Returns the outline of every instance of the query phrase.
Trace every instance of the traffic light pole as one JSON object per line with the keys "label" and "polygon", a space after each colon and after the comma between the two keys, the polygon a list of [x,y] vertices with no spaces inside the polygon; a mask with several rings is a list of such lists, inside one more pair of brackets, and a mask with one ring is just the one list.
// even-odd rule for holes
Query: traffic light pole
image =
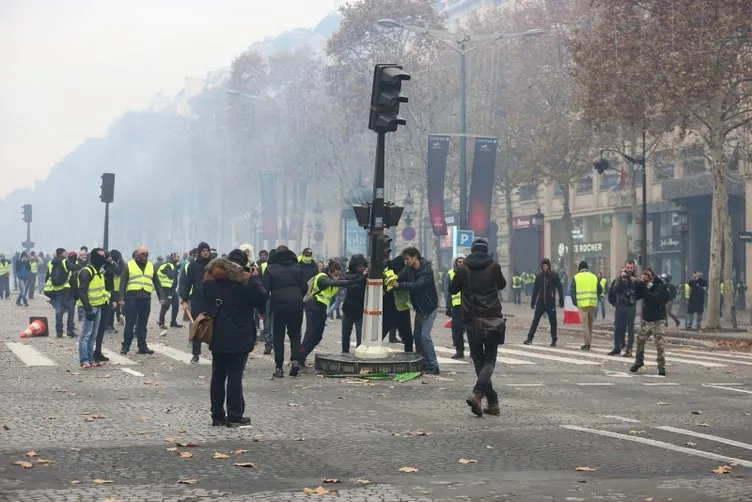
{"label": "traffic light pole", "polygon": [[27,252],[33,249],[34,245],[30,238],[30,228],[31,222],[26,222],[26,239],[24,243],[22,243],[24,248]]}
{"label": "traffic light pole", "polygon": [[103,240],[103,248],[109,252],[109,203],[105,203],[104,231]]}

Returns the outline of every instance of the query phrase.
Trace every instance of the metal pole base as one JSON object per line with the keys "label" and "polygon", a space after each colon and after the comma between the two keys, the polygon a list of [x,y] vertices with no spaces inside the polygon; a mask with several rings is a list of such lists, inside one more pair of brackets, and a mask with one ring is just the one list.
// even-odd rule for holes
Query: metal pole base
{"label": "metal pole base", "polygon": [[380,359],[388,357],[389,353],[386,347],[382,346],[382,326],[383,284],[383,278],[376,279],[368,278],[364,307],[363,329],[362,344],[355,349],[354,354],[355,357],[365,359]]}
{"label": "metal pole base", "polygon": [[383,359],[388,358],[389,352],[386,347],[380,346],[367,346],[362,344],[356,348],[353,353],[355,357],[363,359]]}

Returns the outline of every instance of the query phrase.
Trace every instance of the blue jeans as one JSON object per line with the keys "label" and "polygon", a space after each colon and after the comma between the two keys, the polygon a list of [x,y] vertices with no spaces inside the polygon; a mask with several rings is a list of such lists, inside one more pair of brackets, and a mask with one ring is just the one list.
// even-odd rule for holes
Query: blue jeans
{"label": "blue jeans", "polygon": [[90,320],[84,317],[81,335],[79,339],[79,358],[80,364],[89,363],[89,364],[93,363],[93,355],[96,338],[101,317],[101,307],[92,307],[92,312],[95,316],[94,320]]}
{"label": "blue jeans", "polygon": [[435,310],[426,315],[416,311],[414,326],[414,335],[416,352],[423,356],[423,363],[424,369],[439,369],[439,367],[433,341],[431,335],[431,331],[437,314]]}
{"label": "blue jeans", "polygon": [[27,294],[28,287],[29,281],[22,279],[18,279],[18,288],[19,294],[15,304],[20,305],[28,305]]}
{"label": "blue jeans", "polygon": [[634,323],[636,315],[636,305],[629,306],[618,306],[615,308],[614,327],[614,350],[619,352],[623,349],[632,350],[634,342]]}
{"label": "blue jeans", "polygon": [[273,348],[273,314],[270,307],[270,302],[266,302],[266,307],[263,324],[263,330],[262,332],[265,345],[265,348]]}
{"label": "blue jeans", "polygon": [[605,311],[606,313],[606,300],[605,296],[602,296],[598,298],[598,302],[596,307],[595,318],[597,318],[597,314],[599,309],[600,309],[602,317],[605,321],[606,316]]}
{"label": "blue jeans", "polygon": [[695,315],[696,317],[696,323],[697,329],[700,329],[702,324],[702,320],[703,314],[701,313],[688,313],[687,315],[685,327],[688,329],[692,329],[693,319]]}
{"label": "blue jeans", "polygon": [[338,293],[328,308],[326,313],[328,318],[335,314],[338,319],[340,316],[340,307],[342,303],[342,296]]}

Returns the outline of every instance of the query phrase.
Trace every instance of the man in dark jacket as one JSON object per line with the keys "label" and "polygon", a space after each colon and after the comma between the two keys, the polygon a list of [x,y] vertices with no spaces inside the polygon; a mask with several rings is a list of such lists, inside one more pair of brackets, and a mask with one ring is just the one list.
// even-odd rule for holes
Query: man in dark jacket
{"label": "man in dark jacket", "polygon": [[689,289],[689,296],[687,310],[687,317],[685,327],[687,329],[691,329],[693,324],[694,317],[696,316],[696,326],[697,330],[701,329],[703,315],[705,302],[705,297],[708,285],[701,272],[695,271],[692,275],[692,279],[688,281]]}
{"label": "man in dark jacket", "polygon": [[630,372],[635,373],[644,365],[644,354],[645,344],[652,334],[656,347],[658,372],[660,376],[665,376],[665,357],[663,337],[664,333],[664,322],[666,315],[665,307],[667,299],[666,289],[662,280],[649,267],[644,269],[641,279],[636,291],[636,297],[643,300],[642,317],[641,325],[637,335],[637,345],[635,362],[630,369]]}
{"label": "man in dark jacket", "polygon": [[619,278],[615,279],[608,290],[608,302],[615,307],[614,324],[614,348],[608,355],[620,355],[622,349],[627,348],[623,357],[632,357],[632,351],[634,340],[634,325],[636,314],[636,291],[639,281],[636,276],[636,268],[634,260],[629,259],[625,263]]}
{"label": "man in dark jacket", "polygon": [[[456,270],[448,289],[450,295],[461,292],[462,319],[466,326],[471,356],[474,364],[477,378],[472,394],[466,401],[475,415],[482,416],[484,411],[488,414],[500,415],[498,395],[494,389],[491,380],[497,357],[498,345],[504,342],[504,325],[499,291],[506,287],[506,282],[499,264],[495,262],[488,253],[488,242],[484,239],[475,239],[472,244],[471,253],[465,259],[464,266]],[[482,409],[482,397],[487,398],[488,408]]]}
{"label": "man in dark jacket", "polygon": [[355,327],[357,347],[361,344],[362,337],[363,317],[363,312],[365,297],[367,276],[363,274],[367,269],[367,259],[361,254],[354,254],[349,261],[348,268],[344,275],[344,279],[355,283],[354,285],[346,289],[344,300],[342,306],[342,338],[341,343],[342,353],[349,353],[351,336],[353,327]]}
{"label": "man in dark jacket", "polygon": [[[202,313],[206,312],[207,305],[204,300],[203,291],[202,287],[204,278],[205,268],[210,261],[211,249],[208,243],[204,242],[200,242],[197,248],[199,254],[196,260],[190,262],[185,273],[184,280],[179,284],[183,308],[187,308],[190,300],[189,310],[194,319]],[[201,344],[200,340],[192,340],[192,363],[198,363],[201,352]]]}
{"label": "man in dark jacket", "polygon": [[[212,374],[210,387],[212,426],[231,426],[247,425],[251,423],[251,419],[244,416],[245,408],[242,385],[243,374],[249,354],[254,348],[256,336],[256,328],[254,318],[254,309],[263,308],[267,299],[267,294],[260,281],[256,271],[247,271],[248,256],[237,248],[230,253],[227,259],[217,258],[205,266],[205,278],[202,282],[202,299],[211,306],[214,319],[213,337],[209,347],[212,353]],[[225,413],[225,400],[227,407]]]}
{"label": "man in dark jacket", "polygon": [[465,327],[462,321],[461,292],[457,292],[453,294],[448,292],[449,285],[456,274],[458,269],[464,267],[465,256],[459,254],[454,261],[454,267],[446,273],[447,280],[443,286],[446,308],[446,315],[451,318],[452,343],[455,348],[455,354],[450,358],[455,359],[464,359],[464,348],[465,344],[464,339]]}
{"label": "man in dark jacket", "polygon": [[303,249],[302,253],[300,257],[298,257],[298,262],[303,274],[303,277],[306,283],[313,277],[318,274],[318,267],[313,258],[313,254],[312,249],[307,247],[308,248]]}
{"label": "man in dark jacket", "polygon": [[399,291],[403,290],[409,292],[412,305],[415,311],[414,332],[414,338],[416,351],[423,356],[423,372],[430,374],[439,374],[440,370],[431,333],[436,316],[438,305],[438,297],[433,270],[430,262],[421,256],[420,251],[414,247],[407,247],[401,254],[406,266],[394,283],[394,288]]}
{"label": "man in dark jacket", "polygon": [[[114,293],[115,285],[114,278],[120,274],[120,265],[113,259],[111,255],[105,252],[105,261],[101,268],[103,274],[105,289],[109,295],[109,300],[101,306],[100,320],[97,331],[93,355],[93,359],[95,363],[106,362],[111,360],[102,353],[104,335],[105,331],[113,320],[115,312],[114,307],[117,303],[117,299]],[[92,264],[96,264],[95,250],[92,250],[91,258]]]}
{"label": "man in dark jacket", "polygon": [[[283,378],[284,349],[285,329],[290,341],[290,355],[300,353],[300,347],[304,307],[303,298],[307,291],[307,283],[299,266],[295,254],[285,246],[279,246],[273,256],[270,257],[262,280],[265,289],[269,294],[269,308],[274,320],[272,327],[275,364],[275,370],[272,377]],[[290,376],[296,376],[299,369],[292,370],[298,365],[297,361],[291,361]]]}
{"label": "man in dark jacket", "polygon": [[551,347],[555,347],[557,342],[556,294],[558,293],[558,300],[559,308],[564,308],[564,298],[562,285],[558,273],[552,271],[549,258],[544,258],[541,262],[541,272],[537,274],[534,281],[531,299],[531,309],[534,309],[534,317],[528,333],[527,338],[523,343],[527,345],[531,345],[541,318],[545,314],[547,315],[550,327],[551,339]]}

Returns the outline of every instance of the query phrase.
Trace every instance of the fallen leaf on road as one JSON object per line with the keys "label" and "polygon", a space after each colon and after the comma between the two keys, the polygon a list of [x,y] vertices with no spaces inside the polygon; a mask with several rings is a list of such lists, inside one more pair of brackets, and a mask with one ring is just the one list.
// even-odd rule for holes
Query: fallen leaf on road
{"label": "fallen leaf on road", "polygon": [[252,438],[252,442],[263,442],[264,439],[263,436],[253,436]]}
{"label": "fallen leaf on road", "polygon": [[197,484],[198,480],[196,479],[182,479],[177,481],[177,484],[192,485],[193,485]]}
{"label": "fallen leaf on road", "polygon": [[468,464],[474,464],[478,463],[478,461],[473,459],[470,459],[460,458],[458,461],[459,464],[467,465]]}
{"label": "fallen leaf on road", "polygon": [[212,458],[215,459],[226,459],[230,458],[230,456],[226,454],[218,452],[215,452]]}
{"label": "fallen leaf on road", "polygon": [[661,401],[660,400],[657,404],[657,405],[662,406],[669,405],[669,403]]}
{"label": "fallen leaf on road", "polygon": [[146,422],[148,419],[148,417],[144,416],[139,416],[138,419],[140,422]]}
{"label": "fallen leaf on road", "polygon": [[371,484],[371,481],[367,479],[357,479],[356,481],[358,484],[365,485]]}
{"label": "fallen leaf on road", "polygon": [[81,481],[79,480],[71,480],[69,483],[72,485],[77,485],[81,483]]}
{"label": "fallen leaf on road", "polygon": [[77,376],[81,374],[80,372],[69,372],[71,376],[72,375]]}
{"label": "fallen leaf on road", "polygon": [[399,471],[402,472],[407,473],[411,473],[418,472],[418,469],[414,467],[406,466],[399,468]]}
{"label": "fallen leaf on road", "polygon": [[19,461],[21,460],[13,462],[14,465],[16,465],[20,466],[25,469],[29,469],[33,468],[34,465],[30,462],[26,461]]}
{"label": "fallen leaf on road", "polygon": [[701,411],[692,411],[691,414],[696,415],[701,415],[704,413]]}
{"label": "fallen leaf on road", "polygon": [[641,435],[646,433],[646,431],[642,430],[632,430],[628,431],[628,434],[633,435]]}
{"label": "fallen leaf on road", "polygon": [[431,432],[421,431],[423,430],[419,430],[414,432],[409,432],[405,435],[408,436],[428,436],[432,434]]}
{"label": "fallen leaf on road", "polygon": [[36,457],[38,456],[37,452],[33,451],[29,451],[25,453],[26,458],[27,457]]}
{"label": "fallen leaf on road", "polygon": [[296,438],[295,441],[305,441],[305,438],[301,436],[301,437]]}
{"label": "fallen leaf on road", "polygon": [[155,381],[144,381],[143,383],[144,385],[153,386],[158,386],[160,385],[159,382]]}
{"label": "fallen leaf on road", "polygon": [[191,458],[195,455],[193,453],[185,451],[181,452],[179,452],[178,456],[181,458]]}
{"label": "fallen leaf on road", "polygon": [[179,429],[181,430],[175,431],[179,434],[185,434],[187,431],[183,429]]}
{"label": "fallen leaf on road", "polygon": [[35,464],[45,465],[54,464],[54,461],[49,459],[37,459],[35,462]]}
{"label": "fallen leaf on road", "polygon": [[255,467],[255,464],[251,462],[235,462],[234,465],[238,467],[248,468],[252,468]]}
{"label": "fallen leaf on road", "polygon": [[307,495],[326,495],[336,493],[335,491],[331,491],[324,488],[322,487],[324,486],[320,486],[315,489],[308,488],[304,488],[304,493]]}
{"label": "fallen leaf on road", "polygon": [[113,482],[112,480],[96,479],[95,480],[94,478],[93,483],[98,484],[112,484]]}
{"label": "fallen leaf on road", "polygon": [[171,448],[166,448],[166,451],[171,452],[177,452],[178,450],[178,448],[176,447],[169,447]]}
{"label": "fallen leaf on road", "polygon": [[123,400],[127,400],[130,398],[123,396],[119,397],[118,396],[118,400],[125,401]]}
{"label": "fallen leaf on road", "polygon": [[195,447],[199,446],[195,443],[191,442],[178,442],[177,445],[181,447]]}
{"label": "fallen leaf on road", "polygon": [[695,425],[702,427],[710,427],[710,424],[706,422],[701,422],[703,423],[698,423]]}
{"label": "fallen leaf on road", "polygon": [[597,468],[593,468],[588,466],[579,466],[574,470],[582,472],[592,472],[597,471]]}
{"label": "fallen leaf on road", "polygon": [[108,497],[102,502],[123,502],[122,500],[114,498],[115,497]]}
{"label": "fallen leaf on road", "polygon": [[243,449],[239,449],[234,451],[234,454],[238,455],[242,455],[246,453],[248,453],[249,450]]}
{"label": "fallen leaf on road", "polygon": [[719,474],[727,474],[734,468],[728,465],[722,465],[711,471],[712,473]]}
{"label": "fallen leaf on road", "polygon": [[301,404],[293,403],[288,403],[288,406],[293,407],[299,407],[300,405]]}
{"label": "fallen leaf on road", "polygon": [[692,442],[685,442],[684,444],[685,446],[689,446],[692,447],[697,445],[696,443]]}
{"label": "fallen leaf on road", "polygon": [[178,440],[175,438],[173,438],[169,437],[171,438],[166,438],[165,437],[164,442],[172,443],[176,443]]}
{"label": "fallen leaf on road", "polygon": [[111,374],[103,374],[102,376],[101,374],[99,378],[110,378],[111,376]]}
{"label": "fallen leaf on road", "polygon": [[332,478],[327,478],[322,481],[324,483],[336,484],[342,482],[338,479]]}

